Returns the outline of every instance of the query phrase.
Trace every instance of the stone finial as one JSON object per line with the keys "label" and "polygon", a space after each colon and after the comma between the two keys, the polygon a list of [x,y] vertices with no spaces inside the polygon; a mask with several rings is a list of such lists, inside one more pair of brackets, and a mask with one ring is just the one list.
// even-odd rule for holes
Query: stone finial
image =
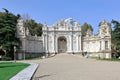
{"label": "stone finial", "polygon": [[43,27],[47,27],[46,21],[45,23],[44,21]]}
{"label": "stone finial", "polygon": [[80,25],[80,23],[78,22],[74,22],[74,26],[76,27],[79,27]]}
{"label": "stone finial", "polygon": [[37,34],[35,34],[35,37],[37,37]]}
{"label": "stone finial", "polygon": [[60,26],[64,26],[64,20],[61,20],[59,23]]}
{"label": "stone finial", "polygon": [[107,25],[108,24],[106,20],[104,18],[99,24],[99,26],[103,25]]}
{"label": "stone finial", "polygon": [[93,34],[91,29],[88,29],[86,33],[86,36],[92,36]]}
{"label": "stone finial", "polygon": [[16,27],[17,31],[17,37],[20,38],[25,38],[25,30],[24,23],[22,17],[18,17],[20,18],[17,20],[17,27],[16,25],[17,29]]}
{"label": "stone finial", "polygon": [[20,23],[23,23],[23,21],[22,17],[19,17],[19,19],[17,21],[18,25]]}
{"label": "stone finial", "polygon": [[105,19],[103,19],[102,23],[107,23]]}
{"label": "stone finial", "polygon": [[29,36],[30,34],[28,27],[26,29],[26,35]]}
{"label": "stone finial", "polygon": [[109,23],[104,19],[99,25],[99,35],[102,36],[108,36],[112,33],[110,32],[111,30],[110,26],[111,27],[110,23]]}

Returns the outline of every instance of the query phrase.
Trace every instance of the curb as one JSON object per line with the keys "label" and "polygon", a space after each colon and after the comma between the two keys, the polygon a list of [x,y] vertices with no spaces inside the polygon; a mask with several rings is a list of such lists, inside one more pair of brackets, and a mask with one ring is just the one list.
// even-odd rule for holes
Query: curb
{"label": "curb", "polygon": [[39,65],[35,63],[28,63],[31,65],[29,66],[23,70],[18,73],[9,80],[31,80],[31,79],[33,76]]}

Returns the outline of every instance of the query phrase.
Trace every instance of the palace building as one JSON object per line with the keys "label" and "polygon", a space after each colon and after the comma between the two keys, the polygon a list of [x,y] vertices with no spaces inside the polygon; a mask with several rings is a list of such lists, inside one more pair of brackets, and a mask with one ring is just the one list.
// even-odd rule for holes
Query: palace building
{"label": "palace building", "polygon": [[46,56],[54,54],[64,53],[80,54],[84,52],[86,52],[91,56],[95,56],[105,58],[111,58],[111,27],[108,22],[107,22],[104,20],[100,23],[99,28],[98,34],[96,35],[94,35],[92,31],[89,28],[85,36],[82,35],[81,26],[80,24],[71,18],[66,19],[62,20],[61,20],[50,26],[49,26],[46,24],[43,25],[42,29],[43,33],[42,36],[36,36],[38,35],[32,36],[30,35],[29,30],[29,29],[24,27],[23,19],[21,18],[18,19],[17,30],[17,36],[20,40],[20,49],[18,52],[18,59],[22,59],[26,56],[27,57],[44,56]]}

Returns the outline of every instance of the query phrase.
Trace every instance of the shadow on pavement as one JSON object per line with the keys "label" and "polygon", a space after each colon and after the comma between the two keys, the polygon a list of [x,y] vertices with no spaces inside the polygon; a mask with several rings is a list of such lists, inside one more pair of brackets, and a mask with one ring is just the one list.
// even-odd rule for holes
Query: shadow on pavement
{"label": "shadow on pavement", "polygon": [[43,76],[35,77],[31,80],[40,80],[42,78],[49,77],[51,75],[41,75]]}

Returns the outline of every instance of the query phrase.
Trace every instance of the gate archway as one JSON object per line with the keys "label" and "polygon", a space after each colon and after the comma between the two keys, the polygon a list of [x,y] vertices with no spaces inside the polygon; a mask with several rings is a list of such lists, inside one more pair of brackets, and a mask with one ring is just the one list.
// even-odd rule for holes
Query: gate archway
{"label": "gate archway", "polygon": [[61,37],[59,37],[58,40],[58,53],[65,53],[67,50],[67,41],[65,37],[63,36]]}

